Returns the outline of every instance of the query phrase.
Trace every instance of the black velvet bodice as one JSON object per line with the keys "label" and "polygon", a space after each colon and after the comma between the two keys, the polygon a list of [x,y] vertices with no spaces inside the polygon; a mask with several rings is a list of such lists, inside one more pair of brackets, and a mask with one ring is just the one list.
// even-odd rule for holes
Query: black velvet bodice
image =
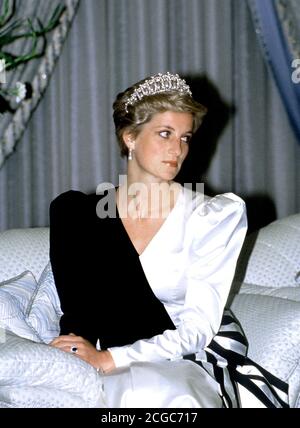
{"label": "black velvet bodice", "polygon": [[139,339],[145,339],[161,333],[167,329],[175,329],[174,325],[163,305],[155,296],[146,278],[137,253],[124,227],[117,210],[115,218],[107,217],[102,219],[97,216],[96,209],[97,204],[102,196],[93,194],[89,195],[76,191],[70,191],[58,196],[50,205],[50,257],[55,281],[64,314],[61,319],[61,334],[73,333],[82,336],[95,344],[99,338],[102,350],[114,346],[128,345]]}

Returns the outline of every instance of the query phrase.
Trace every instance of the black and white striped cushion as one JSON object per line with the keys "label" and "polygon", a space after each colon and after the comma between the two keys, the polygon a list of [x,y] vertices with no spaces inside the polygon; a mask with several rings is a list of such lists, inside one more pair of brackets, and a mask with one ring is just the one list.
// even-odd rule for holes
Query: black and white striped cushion
{"label": "black and white striped cushion", "polygon": [[233,313],[229,309],[225,309],[219,331],[205,350],[196,354],[183,357],[191,360],[200,365],[212,376],[215,378],[219,385],[224,407],[229,408],[245,407],[239,389],[242,387],[246,389],[248,394],[253,397],[252,403],[257,403],[257,407],[276,408],[285,408],[289,407],[288,400],[288,384],[281,380],[247,357],[248,342],[242,328]]}

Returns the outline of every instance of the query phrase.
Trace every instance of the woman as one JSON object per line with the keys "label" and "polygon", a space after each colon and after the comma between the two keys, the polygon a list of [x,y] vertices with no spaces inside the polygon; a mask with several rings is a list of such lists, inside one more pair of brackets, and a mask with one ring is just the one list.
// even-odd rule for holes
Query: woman
{"label": "woman", "polygon": [[238,196],[229,193],[210,198],[199,192],[192,192],[174,181],[189,150],[189,142],[203,119],[207,109],[194,100],[189,87],[179,76],[168,73],[156,75],[137,83],[119,95],[113,105],[116,132],[122,155],[128,156],[127,178],[123,184],[100,195],[88,195],[75,191],[65,192],[52,202],[50,212],[50,255],[54,276],[64,315],[61,319],[61,335],[53,341],[52,345],[66,352],[72,352],[105,374],[103,378],[108,407],[223,407],[224,401],[223,393],[211,372],[186,358],[201,359],[201,355],[218,331],[241,247],[246,233],[247,224],[244,203]]}

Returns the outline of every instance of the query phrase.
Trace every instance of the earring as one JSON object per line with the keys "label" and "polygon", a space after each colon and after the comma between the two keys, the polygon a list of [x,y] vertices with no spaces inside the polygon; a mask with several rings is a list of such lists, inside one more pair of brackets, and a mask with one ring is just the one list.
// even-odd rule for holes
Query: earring
{"label": "earring", "polygon": [[128,159],[129,161],[133,159],[132,155],[132,151],[134,151],[130,148],[129,147]]}

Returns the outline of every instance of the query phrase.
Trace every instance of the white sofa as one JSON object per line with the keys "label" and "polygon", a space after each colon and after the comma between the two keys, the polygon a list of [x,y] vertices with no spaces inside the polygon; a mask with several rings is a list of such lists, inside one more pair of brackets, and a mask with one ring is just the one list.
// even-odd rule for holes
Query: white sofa
{"label": "white sofa", "polygon": [[247,237],[240,256],[228,304],[240,321],[247,336],[249,343],[248,356],[269,371],[289,384],[289,403],[291,407],[300,407],[300,214],[296,214],[274,222]]}
{"label": "white sofa", "polygon": [[[239,261],[228,304],[241,322],[249,342],[249,357],[278,377],[289,383],[289,401],[291,407],[300,407],[300,213],[274,222],[261,229],[257,235],[253,234],[247,237]],[[0,290],[3,282],[25,271],[31,271],[38,281],[49,260],[49,228],[29,228],[27,229],[12,229],[0,233]],[[79,384],[74,385],[74,379],[70,384],[66,394],[76,393],[76,397],[67,395],[64,402],[66,406],[70,406],[70,401],[76,407],[94,407],[97,403],[92,398],[78,395],[76,391],[83,390]],[[0,407],[11,407],[23,405],[19,394],[9,392],[10,404],[6,404],[7,398],[4,393],[7,385],[1,385],[1,369],[0,372]],[[84,365],[78,370],[77,383],[80,379],[80,372],[88,369]],[[90,371],[91,384],[95,385],[94,372]],[[50,403],[55,408],[55,399],[51,396]],[[0,327],[5,327],[5,320],[0,319]],[[1,334],[0,336],[0,369],[1,367]],[[74,359],[69,359],[66,363],[73,363]],[[86,382],[86,373],[81,381]],[[31,398],[34,391],[29,391]],[[14,343],[12,338],[12,348]]]}

